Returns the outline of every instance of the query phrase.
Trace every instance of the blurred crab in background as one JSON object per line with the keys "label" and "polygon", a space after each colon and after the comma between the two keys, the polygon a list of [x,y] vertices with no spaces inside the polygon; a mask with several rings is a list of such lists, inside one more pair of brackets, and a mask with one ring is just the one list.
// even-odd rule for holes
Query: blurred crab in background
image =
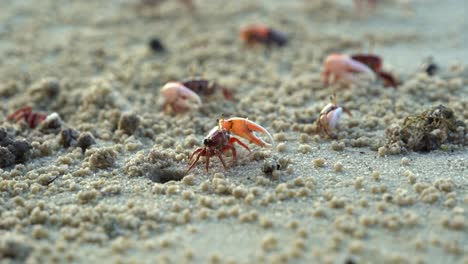
{"label": "blurred crab in background", "polygon": [[212,82],[206,79],[191,79],[181,82],[168,82],[161,88],[160,93],[164,98],[163,110],[167,111],[170,109],[176,113],[180,113],[201,105],[202,101],[201,97],[209,97],[214,95],[218,92],[221,91],[223,98],[227,100],[233,100],[234,96],[233,92],[224,86],[220,85],[215,82]]}
{"label": "blurred crab in background", "polygon": [[202,102],[199,96],[193,91],[181,83],[177,82],[168,82],[161,88],[160,93],[164,98],[163,109],[165,111],[167,111],[170,109],[176,113],[181,113],[186,111],[194,107],[201,105]]}
{"label": "blurred crab in background", "polygon": [[374,79],[374,74],[371,68],[366,65],[360,61],[356,60],[349,56],[344,54],[335,54],[330,55],[326,57],[323,63],[323,67],[322,76],[325,87],[329,84],[330,77],[333,77],[333,83],[342,80],[348,83],[357,83],[357,79],[352,75],[355,73],[364,73],[370,76]]}
{"label": "blurred crab in background", "polygon": [[337,105],[336,100],[336,94],[330,97],[330,102],[321,110],[319,118],[317,120],[317,126],[320,132],[325,133],[328,137],[333,138],[333,130],[335,130],[341,117],[344,111],[347,115],[352,116],[351,112],[345,108]]}
{"label": "blurred crab in background", "polygon": [[269,47],[274,44],[279,46],[283,46],[287,44],[288,40],[287,36],[284,34],[269,27],[262,25],[251,25],[245,27],[241,29],[240,33],[240,37],[245,43],[249,45],[258,44],[263,44]]}
{"label": "blurred crab in background", "polygon": [[233,143],[237,143],[250,152],[249,147],[237,138],[232,136],[231,133],[238,136],[249,140],[253,143],[262,147],[271,147],[271,144],[269,144],[254,135],[253,131],[257,131],[266,134],[273,144],[273,139],[268,131],[261,126],[247,119],[236,117],[225,120],[224,117],[218,121],[218,125],[213,128],[203,140],[204,147],[199,147],[193,152],[189,158],[189,167],[186,172],[186,174],[194,167],[203,155],[206,159],[205,169],[208,173],[209,167],[210,157],[217,155],[223,165],[224,169],[228,168],[222,156],[224,152],[231,150],[233,158],[232,164],[235,164],[237,160],[237,152]]}
{"label": "blurred crab in background", "polygon": [[219,83],[209,81],[209,80],[201,78],[195,78],[197,79],[192,79],[184,81],[181,83],[186,87],[187,87],[196,93],[201,96],[209,96],[214,95],[217,91],[221,91],[223,96],[225,100],[230,100],[234,99],[234,95],[233,92],[224,86],[217,84]]}

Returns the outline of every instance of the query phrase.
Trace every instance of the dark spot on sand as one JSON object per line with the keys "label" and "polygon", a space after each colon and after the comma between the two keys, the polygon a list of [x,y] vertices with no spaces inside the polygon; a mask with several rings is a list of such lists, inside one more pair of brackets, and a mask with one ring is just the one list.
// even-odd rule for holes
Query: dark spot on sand
{"label": "dark spot on sand", "polygon": [[185,175],[184,171],[179,169],[169,168],[165,168],[163,169],[159,168],[155,168],[149,173],[148,177],[151,181],[159,183],[165,183],[171,181],[178,181],[182,180]]}
{"label": "dark spot on sand", "polygon": [[163,44],[158,38],[154,37],[152,38],[151,38],[148,44],[152,51],[155,52],[161,53],[166,51],[166,50]]}
{"label": "dark spot on sand", "polygon": [[47,182],[45,185],[47,186],[54,182],[56,180],[61,176],[59,175],[57,176],[56,176],[52,178],[48,181]]}
{"label": "dark spot on sand", "polygon": [[12,236],[8,237],[0,237],[0,259],[8,259],[15,260],[19,263],[24,263],[27,259],[30,254],[33,250],[33,248],[29,242],[25,238],[18,236]]}
{"label": "dark spot on sand", "polygon": [[262,172],[268,175],[271,175],[274,171],[283,169],[282,168],[282,165],[275,159],[268,159],[270,160],[265,160],[262,166]]}
{"label": "dark spot on sand", "polygon": [[430,63],[430,64],[426,66],[425,71],[429,76],[432,76],[436,74],[438,70],[438,66],[434,63]]}

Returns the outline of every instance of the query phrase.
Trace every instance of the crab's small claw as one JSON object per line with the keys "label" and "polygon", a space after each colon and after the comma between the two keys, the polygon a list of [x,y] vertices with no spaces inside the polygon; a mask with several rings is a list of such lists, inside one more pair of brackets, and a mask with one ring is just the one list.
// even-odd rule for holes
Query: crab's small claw
{"label": "crab's small claw", "polygon": [[260,132],[268,136],[271,143],[274,142],[272,137],[270,133],[263,127],[247,119],[238,117],[234,117],[223,121],[223,126],[227,131],[232,133],[238,136],[249,140],[255,144],[262,147],[271,147],[272,145],[255,136],[254,131]]}
{"label": "crab's small claw", "polygon": [[186,110],[190,109],[193,104],[200,105],[202,102],[199,96],[193,91],[186,87],[182,84],[177,82],[169,82],[162,87],[160,91],[161,95],[165,98],[164,107],[171,106],[174,112],[182,112]]}
{"label": "crab's small claw", "polygon": [[348,71],[351,72],[365,73],[375,78],[373,70],[370,68],[365,64],[356,60],[351,59],[349,56],[346,56],[345,61],[347,68]]}

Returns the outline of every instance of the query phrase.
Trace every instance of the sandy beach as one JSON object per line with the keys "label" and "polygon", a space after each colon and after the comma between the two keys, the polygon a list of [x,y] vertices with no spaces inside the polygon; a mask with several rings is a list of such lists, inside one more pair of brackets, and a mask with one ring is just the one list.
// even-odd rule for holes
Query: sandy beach
{"label": "sandy beach", "polygon": [[[194,10],[179,1],[163,1],[158,6],[144,1],[116,0],[108,1],[4,0],[0,9],[0,263],[414,263],[468,263],[468,35],[467,4],[457,0],[378,1],[375,9],[357,10],[352,1],[298,0],[228,1],[194,0]],[[205,137],[223,116],[247,118],[267,129],[274,139],[272,147],[264,148],[239,137],[252,151],[236,146],[238,161],[226,170],[216,156],[211,158],[209,172],[205,171],[204,157],[186,174],[190,155],[203,144]],[[357,83],[336,82],[325,86],[321,75],[324,59],[331,53],[354,54],[378,54],[383,60],[383,68],[399,82],[398,88],[386,87],[381,79],[356,73]],[[217,85],[214,94],[201,96],[202,104],[185,112],[164,111],[160,90],[167,82],[188,80],[202,77]],[[240,29],[253,24],[263,24],[287,35],[288,41],[285,46],[246,45],[239,36]],[[344,115],[330,138],[316,126],[322,109],[334,93],[338,104],[351,112],[352,116]],[[36,116],[7,120],[17,109],[30,106]],[[150,40],[157,38],[165,50],[151,50]],[[229,151],[222,154],[228,165],[233,158]],[[221,87],[232,93],[233,98],[226,98]],[[436,70],[428,74],[430,59]],[[267,142],[265,134],[256,133]]]}

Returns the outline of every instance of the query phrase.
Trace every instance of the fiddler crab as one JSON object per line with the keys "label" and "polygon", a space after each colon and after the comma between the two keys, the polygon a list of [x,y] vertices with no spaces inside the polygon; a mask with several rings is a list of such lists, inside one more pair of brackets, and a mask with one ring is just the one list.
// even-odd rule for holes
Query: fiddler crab
{"label": "fiddler crab", "polygon": [[351,56],[343,54],[331,54],[324,59],[323,66],[322,77],[325,86],[329,84],[330,77],[333,77],[333,82],[341,80],[345,81],[347,83],[357,83],[357,79],[352,75],[355,73],[363,73],[369,75],[374,81],[376,75],[383,80],[384,86],[389,86],[396,87],[398,84],[394,77],[389,73],[382,70],[382,60],[379,56],[372,54],[356,54]]}
{"label": "fiddler crab", "polygon": [[278,31],[266,26],[262,25],[251,25],[243,28],[240,32],[240,36],[243,41],[248,45],[257,44],[263,44],[269,46],[275,44],[279,46],[283,46],[287,44],[288,40],[286,35]]}
{"label": "fiddler crab", "polygon": [[333,82],[340,80],[342,80],[348,83],[357,83],[357,79],[353,75],[353,73],[364,73],[370,75],[374,80],[374,74],[372,70],[366,65],[358,61],[353,59],[349,56],[344,54],[331,54],[325,58],[323,64],[323,68],[322,76],[324,85],[328,85],[330,77],[333,76]]}
{"label": "fiddler crab", "polygon": [[160,93],[165,99],[163,106],[163,110],[167,111],[170,107],[175,113],[183,112],[188,110],[194,105],[201,105],[202,102],[199,96],[193,91],[181,83],[179,82],[168,82],[161,88]]}
{"label": "fiddler crab", "polygon": [[205,79],[198,78],[196,79],[192,79],[181,82],[168,82],[161,88],[160,93],[164,98],[163,110],[167,111],[169,108],[176,113],[184,112],[194,107],[201,105],[202,101],[200,96],[208,97],[216,93],[217,91],[221,91],[225,100],[232,100],[234,97],[233,92],[223,86]]}
{"label": "fiddler crab", "polygon": [[194,167],[202,156],[205,157],[206,161],[205,168],[208,173],[209,167],[210,157],[217,155],[223,165],[224,169],[228,168],[222,156],[224,152],[231,150],[233,158],[231,164],[235,164],[237,160],[237,152],[234,143],[238,144],[248,151],[250,152],[249,147],[237,138],[232,136],[231,133],[240,137],[250,140],[250,142],[262,147],[269,147],[273,146],[254,135],[254,131],[260,132],[268,136],[271,143],[273,143],[273,138],[267,130],[261,126],[247,119],[238,117],[229,118],[226,121],[223,116],[218,122],[218,125],[213,128],[203,140],[204,147],[199,147],[193,152],[189,158],[189,167],[185,173],[186,174]]}
{"label": "fiddler crab", "polygon": [[333,138],[333,132],[342,116],[343,112],[351,116],[352,116],[351,112],[345,108],[337,105],[336,100],[336,94],[330,97],[330,102],[321,110],[320,115],[317,121],[317,125],[320,131],[321,132],[325,133],[328,137]]}

